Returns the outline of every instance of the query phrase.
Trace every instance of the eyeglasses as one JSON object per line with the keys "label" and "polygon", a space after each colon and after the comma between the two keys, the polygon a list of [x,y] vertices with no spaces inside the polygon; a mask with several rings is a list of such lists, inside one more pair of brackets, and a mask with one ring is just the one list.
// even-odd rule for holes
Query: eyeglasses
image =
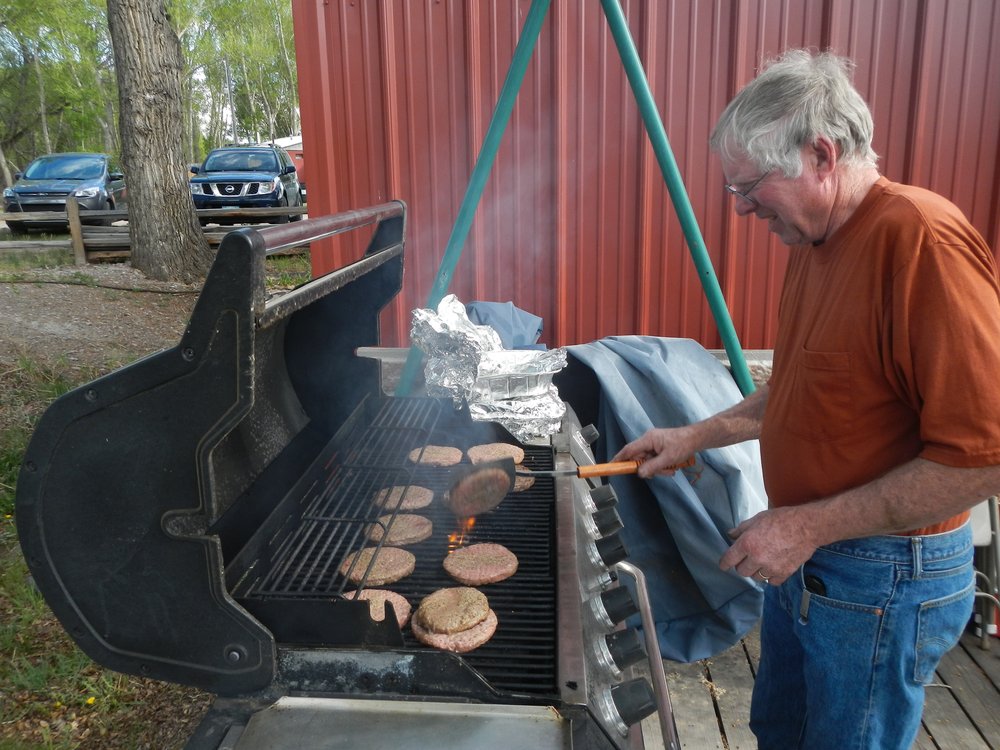
{"label": "eyeglasses", "polygon": [[756,206],[760,204],[753,198],[749,194],[774,170],[768,170],[754,181],[744,190],[738,190],[734,185],[730,184],[724,185],[725,190],[738,198],[740,198]]}

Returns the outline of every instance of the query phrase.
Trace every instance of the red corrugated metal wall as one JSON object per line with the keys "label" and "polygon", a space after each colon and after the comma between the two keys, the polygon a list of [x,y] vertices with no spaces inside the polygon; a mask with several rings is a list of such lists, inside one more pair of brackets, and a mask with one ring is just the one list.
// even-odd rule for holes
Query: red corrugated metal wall
{"label": "red corrugated metal wall", "polygon": [[[777,299],[788,253],[758,222],[736,217],[723,191],[719,160],[706,147],[709,131],[728,99],[754,75],[760,61],[790,47],[830,48],[857,60],[856,83],[873,108],[882,171],[891,179],[927,186],[955,200],[995,248],[1000,247],[1000,4],[992,0],[628,0],[621,2],[742,344],[747,348],[770,348],[774,338]],[[559,346],[627,333],[691,337],[714,349],[721,344],[599,2],[553,0],[450,289],[463,300],[509,301],[544,318],[543,342]],[[527,0],[293,0],[304,145],[310,155],[309,212],[316,216],[401,198],[409,205],[404,291],[383,314],[383,343],[406,344],[410,310],[425,304],[531,3]],[[363,238],[346,237],[313,251],[316,273],[345,264],[363,252]]]}

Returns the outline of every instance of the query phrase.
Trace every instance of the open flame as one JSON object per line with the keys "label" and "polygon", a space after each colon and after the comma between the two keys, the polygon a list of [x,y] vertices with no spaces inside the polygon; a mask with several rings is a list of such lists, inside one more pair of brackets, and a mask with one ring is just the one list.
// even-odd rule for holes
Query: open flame
{"label": "open flame", "polygon": [[466,536],[471,533],[476,521],[475,517],[468,517],[460,520],[459,528],[448,536],[449,544],[449,553],[461,547],[465,544]]}

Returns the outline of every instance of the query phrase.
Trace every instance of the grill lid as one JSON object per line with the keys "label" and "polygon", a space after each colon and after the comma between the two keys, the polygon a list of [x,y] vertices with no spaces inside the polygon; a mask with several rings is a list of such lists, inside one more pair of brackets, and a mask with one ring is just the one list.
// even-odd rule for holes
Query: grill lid
{"label": "grill lid", "polygon": [[[17,485],[17,525],[22,548],[35,582],[68,632],[91,659],[118,671],[163,679],[224,693],[263,688],[274,678],[276,658],[272,634],[233,600],[223,582],[223,548],[238,549],[276,497],[285,495],[287,478],[300,475],[358,404],[379,389],[378,363],[352,356],[357,347],[378,344],[378,312],[401,288],[405,208],[401,202],[275,228],[237,230],[224,238],[181,343],[63,395],[43,415],[26,453]],[[268,303],[264,295],[264,259],[268,251],[375,224],[372,240],[362,259]],[[246,510],[239,522],[219,523],[237,500]]]}

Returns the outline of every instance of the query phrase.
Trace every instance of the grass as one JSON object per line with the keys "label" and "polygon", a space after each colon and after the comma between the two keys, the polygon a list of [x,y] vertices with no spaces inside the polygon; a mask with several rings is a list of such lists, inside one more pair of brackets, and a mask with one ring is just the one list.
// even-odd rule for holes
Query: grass
{"label": "grass", "polygon": [[267,284],[270,289],[288,289],[296,287],[311,278],[311,262],[308,252],[298,254],[278,255],[267,257],[266,264]]}

